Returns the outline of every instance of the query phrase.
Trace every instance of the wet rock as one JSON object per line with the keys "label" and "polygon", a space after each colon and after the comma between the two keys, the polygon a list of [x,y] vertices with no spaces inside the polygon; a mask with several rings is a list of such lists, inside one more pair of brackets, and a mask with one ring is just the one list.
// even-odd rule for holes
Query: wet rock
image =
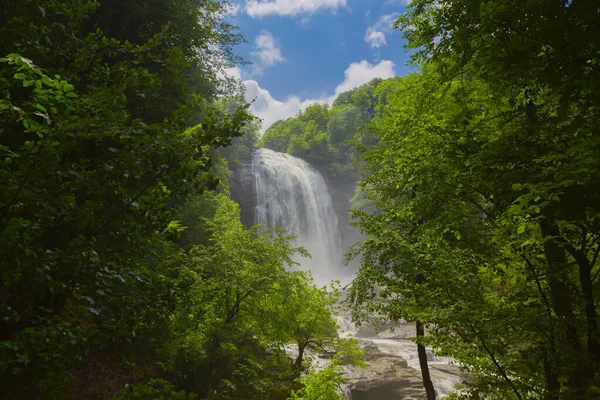
{"label": "wet rock", "polygon": [[414,387],[414,385],[410,382],[395,381],[386,383],[363,390],[359,389],[351,389],[350,392],[352,400],[415,400],[426,399],[422,389],[420,390]]}
{"label": "wet rock", "polygon": [[[365,352],[363,359],[368,365],[364,368],[354,367],[345,367],[344,377],[347,381],[347,395],[353,400],[360,400],[371,399],[375,400],[398,399],[415,400],[426,399],[421,376],[416,344],[414,343],[415,331],[415,323],[393,322],[383,322],[376,318],[372,318],[370,323],[365,323],[353,332],[353,336],[358,340],[360,346]],[[457,366],[451,364],[451,360],[437,355],[428,347],[427,352],[430,370],[438,398],[447,395],[456,384],[467,379]],[[340,319],[348,318],[344,314]]]}
{"label": "wet rock", "polygon": [[245,226],[250,227],[254,224],[254,212],[257,204],[256,187],[255,178],[252,172],[252,168],[251,159],[246,163],[241,165],[234,169],[230,185],[230,190],[231,198],[240,205],[242,222]]}
{"label": "wet rock", "polygon": [[404,323],[400,324],[396,324],[395,326],[387,327],[387,329],[380,330],[377,335],[378,338],[387,339],[411,339],[415,338],[416,334],[416,328],[414,323]]}
{"label": "wet rock", "polygon": [[364,353],[363,359],[364,361],[368,361],[376,359],[381,357],[382,355],[377,345],[369,341],[359,341],[360,346]]}
{"label": "wet rock", "polygon": [[406,361],[400,357],[396,357],[383,354],[375,350],[371,349],[366,358],[368,366],[362,367],[346,366],[343,373],[348,385],[348,390],[352,396],[352,400],[389,400],[395,399],[416,400],[425,400],[426,398],[419,374],[407,365]]}
{"label": "wet rock", "polygon": [[363,325],[359,327],[357,331],[354,335],[357,338],[364,338],[377,337],[377,332],[374,326],[369,324],[367,325]]}

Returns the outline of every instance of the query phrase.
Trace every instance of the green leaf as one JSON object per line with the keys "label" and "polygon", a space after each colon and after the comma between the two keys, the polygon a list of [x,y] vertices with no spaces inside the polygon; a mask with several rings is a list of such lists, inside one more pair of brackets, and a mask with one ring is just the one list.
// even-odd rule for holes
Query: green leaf
{"label": "green leaf", "polygon": [[39,104],[35,104],[34,107],[44,113],[47,113],[47,111],[45,107],[43,105]]}

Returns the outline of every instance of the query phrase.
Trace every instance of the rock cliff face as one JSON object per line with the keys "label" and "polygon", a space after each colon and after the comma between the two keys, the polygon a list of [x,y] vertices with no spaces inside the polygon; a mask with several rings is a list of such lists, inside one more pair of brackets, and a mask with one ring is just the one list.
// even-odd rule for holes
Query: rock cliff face
{"label": "rock cliff face", "polygon": [[[351,226],[350,202],[354,195],[357,182],[354,180],[345,180],[328,177],[326,173],[323,173],[327,183],[332,200],[332,204],[335,212],[338,218],[338,223],[340,234],[343,253],[346,253],[349,247],[363,240],[364,237],[358,228]],[[353,275],[358,269],[360,264],[360,260],[352,260],[346,268],[347,276]]]}
{"label": "rock cliff face", "polygon": [[254,214],[257,202],[255,178],[252,171],[251,159],[245,163],[234,169],[230,187],[231,198],[240,205],[242,223],[248,227],[254,226]]}

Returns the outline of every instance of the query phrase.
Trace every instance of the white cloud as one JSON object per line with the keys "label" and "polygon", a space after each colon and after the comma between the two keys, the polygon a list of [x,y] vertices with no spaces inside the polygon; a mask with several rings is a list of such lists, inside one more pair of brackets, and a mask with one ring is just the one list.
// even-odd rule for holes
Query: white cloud
{"label": "white cloud", "polygon": [[[367,83],[375,78],[381,78],[385,79],[395,76],[394,63],[386,60],[374,65],[364,60],[360,62],[353,63],[346,69],[344,80],[336,88],[333,95],[320,98],[306,99],[301,99],[297,96],[292,96],[284,101],[274,99],[268,90],[261,88],[258,82],[254,80],[244,80],[243,83],[246,89],[245,98],[248,102],[254,101],[249,110],[255,115],[263,120],[262,127],[262,131],[266,130],[268,127],[278,120],[292,117],[309,106],[316,103],[325,104],[325,103],[332,104],[335,98],[341,93],[355,88]],[[233,76],[241,76],[241,70],[234,68],[227,71]]]}
{"label": "white cloud", "polygon": [[412,0],[390,0],[386,1],[385,5],[401,5],[405,7],[409,6],[412,2]]}
{"label": "white cloud", "polygon": [[226,3],[225,5],[225,9],[226,15],[234,17],[237,17],[241,8],[241,5],[236,3]]}
{"label": "white cloud", "polygon": [[[224,74],[237,80],[241,80],[242,78],[242,71],[239,67],[235,66],[234,67],[225,69]],[[221,74],[218,76],[222,78]]]}
{"label": "white cloud", "polygon": [[393,14],[384,15],[380,17],[376,23],[372,26],[368,27],[365,33],[364,40],[366,42],[373,48],[378,48],[387,45],[386,34],[392,30],[392,25],[395,20],[397,20],[400,15],[399,13],[391,13]]}
{"label": "white cloud", "polygon": [[375,30],[373,27],[369,27],[366,32],[364,38],[365,42],[369,43],[372,48],[378,48],[387,45],[386,37],[384,32]]}
{"label": "white cloud", "polygon": [[264,29],[260,31],[262,33],[256,37],[255,42],[255,47],[257,51],[251,53],[251,55],[256,57],[260,60],[263,65],[273,65],[279,62],[284,62],[285,60],[281,53],[281,49],[274,38],[271,33]]}
{"label": "white cloud", "polygon": [[346,7],[347,0],[246,0],[245,5],[245,9],[248,15],[253,18],[271,15],[290,16],[295,16],[301,14],[311,14],[323,9],[329,9],[334,11],[341,7]]}
{"label": "white cloud", "polygon": [[309,99],[301,100],[298,96],[293,96],[284,101],[279,101],[273,98],[268,90],[261,88],[256,80],[246,80],[243,82],[246,89],[245,99],[249,102],[254,101],[249,110],[255,115],[263,120],[261,132],[265,130],[276,121],[282,119],[286,119],[294,116],[312,104],[319,103],[325,103],[328,99]]}
{"label": "white cloud", "polygon": [[250,54],[254,57],[256,61],[254,65],[252,75],[262,75],[264,68],[282,62],[286,61],[281,52],[281,48],[271,33],[263,29],[260,34],[255,39],[255,51]]}
{"label": "white cloud", "polygon": [[336,87],[334,97],[346,91],[353,89],[371,81],[372,79],[377,78],[387,79],[395,76],[395,66],[392,61],[384,60],[374,65],[365,60],[361,61],[362,62],[353,63],[346,69],[344,81]]}

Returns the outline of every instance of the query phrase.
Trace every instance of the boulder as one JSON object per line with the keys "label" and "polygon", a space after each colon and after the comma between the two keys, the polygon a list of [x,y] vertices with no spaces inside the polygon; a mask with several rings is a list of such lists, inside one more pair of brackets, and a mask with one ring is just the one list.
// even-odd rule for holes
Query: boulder
{"label": "boulder", "polygon": [[367,354],[365,358],[368,367],[345,366],[343,375],[347,383],[347,388],[346,392],[352,400],[423,400],[427,399],[422,384],[421,378],[418,372],[408,366],[405,360],[400,357],[390,356],[377,351],[377,346],[366,346]]}

